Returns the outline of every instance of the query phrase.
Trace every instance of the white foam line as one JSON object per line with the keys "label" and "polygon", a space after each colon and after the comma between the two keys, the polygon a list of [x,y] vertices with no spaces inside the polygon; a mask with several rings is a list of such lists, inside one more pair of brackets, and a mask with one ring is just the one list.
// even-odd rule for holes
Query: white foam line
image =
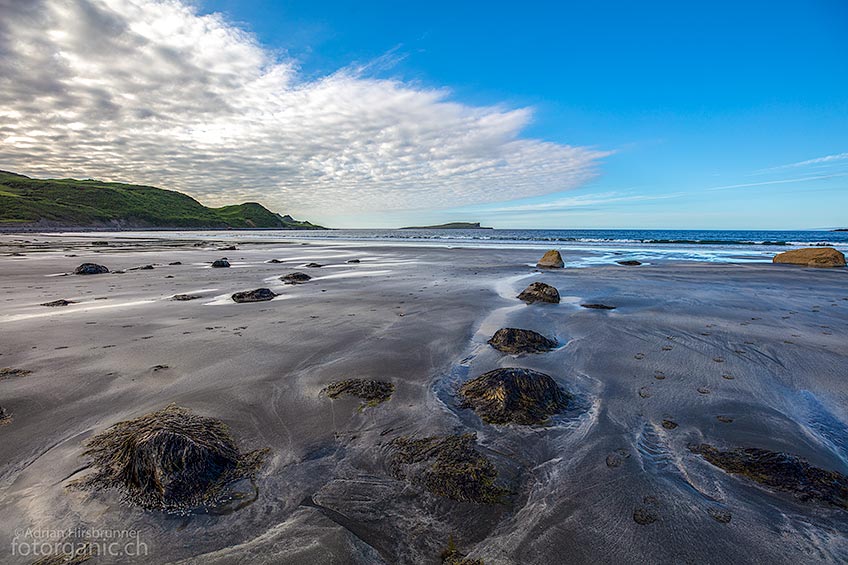
{"label": "white foam line", "polygon": [[60,309],[52,309],[49,311],[15,315],[0,317],[0,323],[14,322],[22,320],[80,313],[86,313],[97,310],[113,309],[124,307],[129,307],[156,302],[156,298],[137,301],[107,304],[96,306],[72,307],[74,306],[63,307]]}

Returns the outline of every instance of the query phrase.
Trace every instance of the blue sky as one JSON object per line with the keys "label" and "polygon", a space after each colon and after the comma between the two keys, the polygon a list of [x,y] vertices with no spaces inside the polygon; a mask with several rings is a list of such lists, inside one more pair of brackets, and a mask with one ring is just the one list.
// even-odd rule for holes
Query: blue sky
{"label": "blue sky", "polygon": [[[523,134],[560,143],[586,145],[615,152],[602,160],[598,176],[581,188],[512,203],[462,207],[457,211],[426,213],[428,220],[470,218],[503,227],[589,227],[800,228],[829,227],[848,223],[848,158],[786,167],[791,164],[848,152],[848,4],[842,1],[780,2],[557,2],[516,4],[512,2],[283,2],[268,0],[204,0],[204,10],[224,12],[256,33],[263,43],[295,57],[306,75],[321,75],[352,63],[388,59],[378,73],[451,90],[453,99],[472,104],[498,104],[535,108],[533,121]],[[369,223],[384,225],[387,218],[374,216]]]}
{"label": "blue sky", "polygon": [[254,0],[31,0],[9,4],[0,20],[0,168],[38,177],[96,178],[146,184],[183,191],[212,206],[255,200],[275,210],[333,227],[393,227],[466,220],[504,228],[602,228],[797,229],[842,227],[848,223],[848,1],[841,0],[712,2],[358,2]]}

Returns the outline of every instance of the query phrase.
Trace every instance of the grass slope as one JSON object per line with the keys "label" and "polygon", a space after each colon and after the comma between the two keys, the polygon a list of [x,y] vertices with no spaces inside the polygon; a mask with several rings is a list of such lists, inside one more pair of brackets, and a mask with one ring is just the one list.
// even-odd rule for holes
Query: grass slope
{"label": "grass slope", "polygon": [[33,224],[74,227],[175,228],[267,228],[290,229],[321,229],[320,227],[269,211],[261,205],[253,202],[210,209],[189,196],[178,192],[146,186],[88,180],[62,179],[36,179],[0,170],[0,227]]}

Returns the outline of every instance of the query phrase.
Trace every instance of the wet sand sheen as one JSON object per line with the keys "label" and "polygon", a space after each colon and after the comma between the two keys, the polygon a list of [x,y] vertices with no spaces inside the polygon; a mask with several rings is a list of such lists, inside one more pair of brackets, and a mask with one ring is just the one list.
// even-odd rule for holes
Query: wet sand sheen
{"label": "wet sand sheen", "polygon": [[[240,244],[235,252],[145,241],[92,248],[89,240],[63,243],[76,258],[13,244],[14,236],[3,236],[4,251],[26,254],[3,260],[0,366],[33,372],[0,378],[0,406],[12,419],[0,428],[0,539],[21,527],[137,528],[151,548],[150,562],[228,563],[244,559],[272,563],[436,563],[451,536],[462,552],[489,563],[798,562],[848,559],[848,511],[767,488],[713,466],[690,446],[710,443],[724,449],[757,448],[801,456],[816,468],[848,474],[847,379],[848,272],[761,265],[656,264],[534,272],[535,251],[333,245]],[[257,498],[234,512],[177,516],[125,506],[113,492],[88,493],[64,488],[81,466],[84,440],[116,423],[160,410],[172,402],[226,423],[246,451],[270,447],[269,458],[256,477]],[[497,486],[509,494],[492,505],[450,500],[391,472],[392,444],[399,438],[447,437],[475,433],[474,448],[497,469]],[[519,366],[549,375],[574,398],[547,426],[490,425],[459,402],[457,387],[489,370]],[[501,327],[526,328],[555,339],[561,346],[542,353],[507,355],[485,343]],[[391,399],[371,405],[353,397],[320,394],[331,383],[347,379],[374,379],[395,385]],[[515,297],[534,280],[549,283],[565,298],[558,304],[526,304]],[[125,274],[47,277],[91,260]],[[228,299],[233,293],[265,286],[280,294],[271,301],[237,304]],[[299,285],[284,285],[279,276],[306,270],[314,278]],[[223,253],[238,269],[205,268]],[[58,309],[39,305],[58,299],[80,301]],[[175,294],[201,294],[201,299],[175,303]],[[611,304],[616,310],[584,309],[580,304]],[[312,260],[325,267],[302,268]],[[127,271],[150,263],[154,269]]]}

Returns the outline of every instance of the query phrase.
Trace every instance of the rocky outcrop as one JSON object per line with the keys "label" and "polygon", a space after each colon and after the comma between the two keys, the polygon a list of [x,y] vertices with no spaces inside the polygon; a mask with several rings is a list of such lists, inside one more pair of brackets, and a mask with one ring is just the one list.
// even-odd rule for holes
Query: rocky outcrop
{"label": "rocky outcrop", "polygon": [[537,302],[556,303],[560,303],[560,296],[556,288],[547,284],[540,282],[534,282],[518,295],[519,299],[529,304]]}
{"label": "rocky outcrop", "polygon": [[269,289],[267,288],[260,288],[258,289],[234,293],[231,297],[234,302],[239,303],[247,303],[269,301],[278,295]]}
{"label": "rocky outcrop", "polygon": [[539,268],[564,268],[564,263],[559,251],[555,250],[548,250],[543,256],[536,265]]}
{"label": "rocky outcrop", "polygon": [[492,424],[506,424],[537,425],[546,424],[552,416],[564,410],[572,396],[561,388],[549,375],[528,369],[520,368],[500,368],[483,374],[466,383],[460,388],[459,393],[462,398],[462,407],[472,408],[483,421]]}
{"label": "rocky outcrop", "polygon": [[777,254],[773,259],[773,263],[778,264],[789,264],[800,265],[810,267],[846,267],[846,262],[845,255],[841,252],[831,247],[812,247],[810,248],[798,249],[792,250]]}
{"label": "rocky outcrop", "polygon": [[800,500],[805,501],[812,500],[825,503],[848,510],[848,477],[836,471],[830,471],[811,466],[806,460],[790,454],[755,448],[739,448],[723,451],[710,444],[689,445],[691,451],[700,455],[711,464],[729,473],[747,478],[769,488],[780,491],[790,493]]}
{"label": "rocky outcrop", "polygon": [[514,328],[500,328],[488,342],[493,347],[499,351],[512,354],[531,353],[536,353],[549,351],[557,346],[557,341],[548,338],[534,331],[530,330]]}
{"label": "rocky outcrop", "polygon": [[74,270],[74,274],[79,275],[91,275],[108,273],[109,269],[105,266],[93,263],[83,263]]}
{"label": "rocky outcrop", "polygon": [[64,307],[77,302],[69,300],[63,299],[59,299],[53,301],[47,302],[40,304],[41,306],[52,307]]}
{"label": "rocky outcrop", "polygon": [[312,277],[305,273],[301,272],[293,272],[280,277],[280,280],[287,284],[301,284],[309,281]]}
{"label": "rocky outcrop", "polygon": [[471,434],[427,437],[420,439],[408,437],[398,437],[389,444],[393,452],[389,460],[391,475],[398,479],[406,479],[415,484],[421,485],[435,495],[458,501],[493,504],[501,502],[508,493],[507,489],[497,485],[498,473],[493,463],[476,449],[476,434]]}
{"label": "rocky outcrop", "polygon": [[346,379],[348,380],[337,381],[332,383],[320,392],[331,398],[337,398],[343,395],[349,395],[362,399],[369,406],[374,406],[390,399],[395,389],[394,383],[370,379]]}
{"label": "rocky outcrop", "polygon": [[212,262],[211,266],[214,268],[228,268],[231,266],[229,262],[226,258],[222,258]]}
{"label": "rocky outcrop", "polygon": [[225,494],[227,485],[244,478],[252,477],[262,464],[268,450],[262,450],[241,454],[226,425],[219,420],[194,414],[189,410],[172,404],[163,409],[132,420],[120,422],[88,441],[84,455],[90,459],[94,473],[75,482],[74,486],[89,490],[114,489],[121,493],[124,502],[148,509],[185,512],[203,505],[213,504]]}

